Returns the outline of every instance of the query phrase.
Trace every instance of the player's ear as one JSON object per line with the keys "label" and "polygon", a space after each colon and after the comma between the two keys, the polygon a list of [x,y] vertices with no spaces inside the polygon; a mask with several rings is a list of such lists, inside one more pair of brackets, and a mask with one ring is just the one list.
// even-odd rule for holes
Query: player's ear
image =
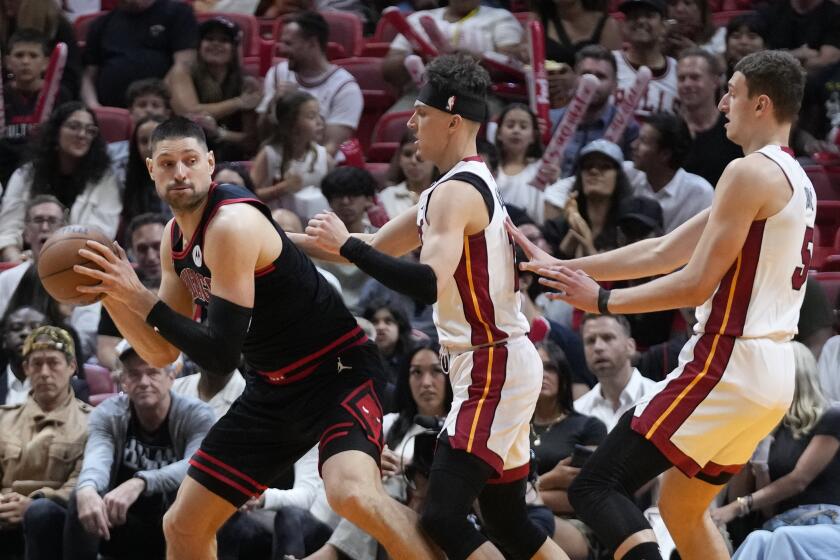
{"label": "player's ear", "polygon": [[461,115],[455,114],[457,115],[453,115],[450,121],[449,126],[449,130],[453,131],[459,127],[462,123],[463,119]]}
{"label": "player's ear", "polygon": [[770,98],[765,94],[760,94],[757,99],[756,110],[762,113],[766,112],[770,105]]}
{"label": "player's ear", "polygon": [[153,172],[154,163],[152,158],[146,158],[145,163],[150,176],[153,180],[154,178],[152,174]]}
{"label": "player's ear", "polygon": [[208,157],[207,155],[209,170],[211,175],[213,174],[215,167],[215,156],[213,151],[209,149],[208,153]]}

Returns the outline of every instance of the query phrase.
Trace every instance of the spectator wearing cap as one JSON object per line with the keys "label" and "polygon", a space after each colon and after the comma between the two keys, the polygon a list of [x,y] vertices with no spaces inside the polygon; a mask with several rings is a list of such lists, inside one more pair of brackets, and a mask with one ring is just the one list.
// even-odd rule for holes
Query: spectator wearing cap
{"label": "spectator wearing cap", "polygon": [[743,157],[743,149],[727,138],[725,126],[726,119],[717,106],[717,95],[721,85],[721,69],[717,57],[698,47],[683,52],[679,59],[677,69],[679,109],[679,114],[686,124],[691,137],[691,144],[683,165],[686,171],[699,175],[712,185],[716,184],[725,167],[734,159]]}
{"label": "spectator wearing cap", "polygon": [[35,329],[27,336],[22,349],[24,371],[31,383],[31,391],[22,403],[0,407],[0,523],[0,547],[4,558],[15,558],[22,552],[24,540],[27,559],[61,559],[62,523],[69,497],[75,485],[81,468],[91,407],[76,398],[69,382],[77,368],[73,339],[67,331],[54,326],[42,326]]}
{"label": "spectator wearing cap", "polygon": [[[616,114],[616,105],[610,100],[616,91],[617,66],[615,56],[605,48],[599,45],[590,45],[580,50],[576,55],[575,72],[579,77],[589,73],[600,80],[594,95],[587,108],[579,125],[575,130],[566,147],[561,168],[561,177],[567,177],[573,174],[581,149],[590,142],[602,138]],[[638,135],[639,128],[638,123],[631,119],[618,142],[625,156],[631,155],[631,145]],[[564,115],[566,108],[551,110],[552,127],[556,128]]]}
{"label": "spectator wearing cap", "polygon": [[197,39],[197,24],[191,5],[173,0],[119,0],[116,9],[107,12],[92,23],[86,37],[81,93],[82,99],[89,108],[94,109],[104,106],[125,107],[125,92],[129,85],[136,80],[144,78],[164,78],[174,64],[179,64],[188,67],[194,62]]}
{"label": "spectator wearing cap", "polygon": [[676,59],[663,54],[663,47],[666,31],[665,21],[667,8],[664,0],[624,0],[619,6],[619,10],[626,15],[621,25],[626,46],[624,50],[615,50],[614,54],[618,68],[617,75],[616,103],[619,103],[625,94],[635,83],[637,72],[641,66],[646,66],[652,71],[652,77],[636,108],[637,115],[645,116],[655,112],[673,112],[677,91]]}
{"label": "spectator wearing cap", "polygon": [[634,182],[636,195],[652,197],[658,201],[662,208],[664,219],[664,232],[668,233],[703,210],[711,206],[713,195],[713,187],[701,176],[686,172],[682,165],[690,146],[688,137],[681,122],[672,115],[660,113],[650,116],[641,127],[639,137],[633,144],[633,162],[636,169],[644,173],[644,181]]}
{"label": "spectator wearing cap", "polygon": [[261,100],[261,94],[258,82],[254,78],[244,76],[240,63],[240,46],[242,32],[237,24],[221,15],[202,22],[199,26],[199,41],[196,61],[189,66],[174,66],[167,79],[172,93],[172,105],[176,114],[197,118],[208,133],[208,142],[218,161],[237,161],[251,158],[255,145],[256,115],[253,111]]}
{"label": "spectator wearing cap", "polygon": [[265,124],[272,126],[273,103],[282,103],[285,95],[292,90],[299,89],[309,93],[318,100],[321,115],[326,123],[325,146],[330,155],[334,156],[342,142],[352,137],[358,126],[364,106],[361,90],[354,77],[346,70],[330,63],[326,55],[329,26],[321,14],[311,11],[304,11],[293,16],[284,24],[280,40],[285,60],[272,67],[265,76],[263,97],[256,111],[264,116]]}
{"label": "spectator wearing cap", "polygon": [[[507,9],[485,6],[478,0],[451,0],[446,7],[417,11],[407,16],[408,23],[421,37],[428,38],[420,22],[421,17],[428,16],[432,18],[454,51],[464,51],[480,57],[487,52],[495,52],[523,61],[527,60],[524,49],[524,30],[514,15]],[[404,65],[405,58],[414,52],[408,40],[400,33],[392,40],[388,53],[383,61],[382,68],[384,78],[404,95],[388,110],[391,112],[412,109],[417,93],[416,88]],[[494,98],[490,97],[491,103],[499,104]]]}
{"label": "spectator wearing cap", "polygon": [[203,438],[215,421],[214,413],[208,405],[194,399],[179,396],[171,391],[174,375],[168,368],[156,368],[146,363],[125,340],[116,347],[120,367],[119,379],[124,392],[106,400],[91,413],[89,435],[76,491],[71,499],[66,522],[64,551],[73,551],[74,558],[95,560],[98,553],[119,558],[162,558],[165,553],[162,519],[186,473],[189,459],[198,449]]}
{"label": "spectator wearing cap", "polygon": [[546,222],[544,229],[546,239],[557,247],[562,258],[590,255],[617,247],[619,207],[622,200],[632,194],[632,188],[622,166],[623,154],[617,145],[604,139],[600,139],[589,143],[581,150],[576,173],[571,180],[562,180],[551,187],[551,192],[546,194]]}

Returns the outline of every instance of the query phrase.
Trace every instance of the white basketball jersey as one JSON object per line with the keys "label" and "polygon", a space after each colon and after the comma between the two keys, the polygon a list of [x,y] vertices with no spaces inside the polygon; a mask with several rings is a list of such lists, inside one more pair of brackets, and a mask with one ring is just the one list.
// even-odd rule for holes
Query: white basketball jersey
{"label": "white basketball jersey", "polygon": [[[645,92],[637,104],[635,113],[639,116],[647,116],[657,112],[674,113],[677,96],[677,74],[676,70],[677,64],[675,59],[666,56],[666,71],[660,76],[653,76],[649,82]],[[622,100],[625,91],[631,89],[636,80],[637,70],[630,64],[621,50],[615,50],[613,54],[617,65],[616,88],[614,99],[616,105]]]}
{"label": "white basketball jersey", "polygon": [[418,206],[417,223],[422,240],[429,225],[427,215],[430,204],[445,204],[449,202],[435,195],[436,187],[458,173],[468,173],[479,178],[492,194],[493,210],[489,224],[482,232],[464,237],[460,261],[454,274],[440,289],[433,313],[441,345],[454,349],[460,349],[496,343],[511,337],[527,333],[529,329],[527,320],[521,311],[513,244],[504,226],[507,214],[492,175],[480,157],[463,159],[420,195]]}
{"label": "white basketball jersey", "polygon": [[770,338],[776,340],[790,340],[796,334],[800,308],[803,300],[813,246],[813,239],[816,210],[816,195],[810,180],[797,161],[779,146],[769,145],[757,151],[769,159],[766,165],[778,165],[784,173],[794,192],[785,207],[776,214],[763,220],[753,222],[738,258],[724,276],[714,293],[696,312],[698,321],[695,332],[750,338]]}

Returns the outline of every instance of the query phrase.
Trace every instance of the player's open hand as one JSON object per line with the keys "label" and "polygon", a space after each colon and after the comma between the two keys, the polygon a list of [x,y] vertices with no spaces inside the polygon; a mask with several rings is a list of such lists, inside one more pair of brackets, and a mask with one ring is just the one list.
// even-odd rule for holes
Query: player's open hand
{"label": "player's open hand", "polygon": [[558,265],[560,262],[545,251],[541,249],[531,241],[513,223],[508,216],[505,222],[505,226],[507,231],[515,243],[522,248],[529,260],[529,262],[520,263],[520,269],[535,272],[541,268],[545,268]]}
{"label": "player's open hand", "polygon": [[[100,270],[82,265],[74,265],[74,272],[99,280],[101,283],[91,286],[77,286],[77,291],[89,294],[103,294],[121,302],[141,313],[145,311],[140,306],[139,301],[140,297],[148,292],[139,279],[124,250],[115,242],[109,247],[95,241],[87,240],[86,247],[79,250],[79,255],[100,267]],[[146,313],[150,310],[155,301],[151,302]]]}
{"label": "player's open hand", "polygon": [[336,254],[340,254],[340,249],[349,238],[350,235],[345,225],[337,215],[333,212],[323,212],[315,215],[309,222],[305,230],[306,235],[321,248],[331,253]]}
{"label": "player's open hand", "polygon": [[564,301],[586,312],[598,313],[598,307],[597,303],[599,288],[598,283],[584,272],[579,270],[573,270],[564,266],[543,267],[536,271],[541,277],[538,282],[557,291],[546,295],[551,299]]}

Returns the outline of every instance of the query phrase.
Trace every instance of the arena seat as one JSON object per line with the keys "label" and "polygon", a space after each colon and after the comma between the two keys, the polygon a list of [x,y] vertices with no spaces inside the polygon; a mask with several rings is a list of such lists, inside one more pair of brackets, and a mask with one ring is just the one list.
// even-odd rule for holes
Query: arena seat
{"label": "arena seat", "polygon": [[127,109],[112,107],[101,107],[93,109],[103,138],[109,143],[118,141],[129,140],[132,132],[132,125],[130,115]]}
{"label": "arena seat", "polygon": [[811,181],[816,193],[818,200],[840,200],[840,184],[833,185],[826,167],[816,164],[814,165],[803,165],[803,169],[806,173]]}
{"label": "arena seat", "polygon": [[116,387],[110,371],[106,368],[98,365],[90,364],[84,364],[84,375],[90,391],[90,401],[92,405],[96,406],[104,400],[116,394]]}
{"label": "arena seat", "polygon": [[380,189],[388,186],[387,175],[389,164],[385,163],[365,163],[365,169],[373,175],[379,185]]}
{"label": "arena seat", "polygon": [[[833,252],[836,237],[840,231],[840,200],[818,200],[815,224],[815,228],[819,231],[820,247],[826,246],[830,248],[829,255]],[[824,258],[829,256],[825,254]],[[815,242],[815,250],[817,244]]]}
{"label": "arena seat", "polygon": [[91,23],[99,17],[108,13],[108,11],[100,11],[98,12],[80,15],[73,23],[74,32],[77,42],[83,44],[86,40],[87,33]]}
{"label": "arena seat", "polygon": [[399,147],[399,142],[377,142],[369,147],[366,152],[366,161],[373,162],[387,163],[391,161],[392,157]]}
{"label": "arena seat", "polygon": [[329,33],[328,40],[342,46],[345,52],[345,56],[358,56],[361,52],[364,41],[363,38],[363,25],[361,19],[355,13],[331,10],[319,11],[329,25]]}
{"label": "arena seat", "polygon": [[413,109],[407,111],[403,111],[388,113],[382,116],[377,123],[373,131],[372,143],[383,142],[399,142],[407,128],[407,123],[413,114]]}

